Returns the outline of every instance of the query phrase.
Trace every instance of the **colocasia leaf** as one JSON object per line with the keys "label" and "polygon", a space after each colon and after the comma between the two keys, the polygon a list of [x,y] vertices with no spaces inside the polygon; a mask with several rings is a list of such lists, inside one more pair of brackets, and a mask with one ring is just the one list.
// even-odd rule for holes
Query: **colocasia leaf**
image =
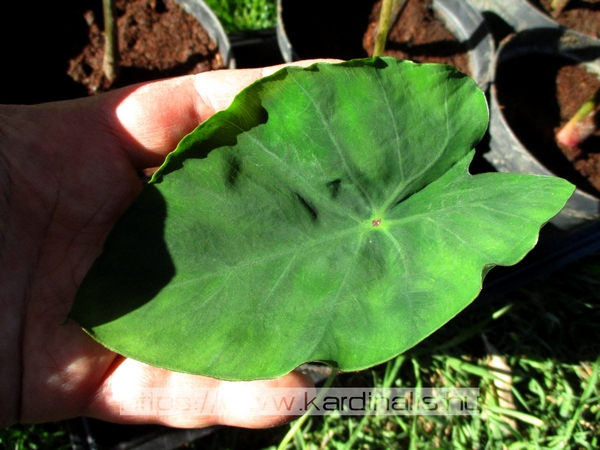
{"label": "colocasia leaf", "polygon": [[494,173],[471,176],[467,171],[475,146],[487,129],[488,113],[485,97],[472,80],[449,66],[406,62],[386,57],[335,64],[318,63],[308,68],[289,67],[246,88],[229,107],[202,124],[179,145],[111,232],[104,249],[82,284],[70,315],[100,343],[122,354],[156,366],[231,380],[268,378],[283,375],[305,361],[324,360],[344,371],[363,369],[388,360],[419,342],[453,317],[479,294],[484,274],[495,265],[514,265],[535,245],[540,227],[560,211],[575,188],[560,178]]}

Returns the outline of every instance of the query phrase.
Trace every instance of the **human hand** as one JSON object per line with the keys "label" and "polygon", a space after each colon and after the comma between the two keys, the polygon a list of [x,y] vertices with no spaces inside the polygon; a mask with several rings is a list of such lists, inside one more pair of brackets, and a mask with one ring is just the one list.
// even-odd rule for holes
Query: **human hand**
{"label": "human hand", "polygon": [[310,380],[297,372],[278,379],[238,384],[158,369],[120,356],[96,343],[75,323],[65,321],[80,282],[101,250],[107,234],[141,189],[140,171],[159,165],[182,137],[217,111],[225,109],[240,90],[254,81],[281,68],[219,71],[132,86],[90,98],[31,106],[0,105],[0,309],[0,426],[8,426],[16,422],[45,422],[83,415],[121,423],[160,423],[171,426],[196,427],[224,424],[248,427],[272,426],[289,420],[284,416],[255,416],[248,414],[236,404],[230,404],[229,414],[218,416],[120,416],[119,404],[112,398],[115,390],[133,396],[143,388],[216,388],[222,398],[234,402],[241,385],[246,393],[259,388],[311,386]]}

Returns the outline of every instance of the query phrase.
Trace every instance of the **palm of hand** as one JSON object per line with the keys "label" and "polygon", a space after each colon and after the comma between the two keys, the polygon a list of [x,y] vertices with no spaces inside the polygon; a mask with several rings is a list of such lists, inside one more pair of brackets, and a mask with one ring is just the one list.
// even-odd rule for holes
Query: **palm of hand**
{"label": "palm of hand", "polygon": [[[0,319],[0,329],[4,330],[3,362],[0,366],[0,395],[6,405],[0,412],[0,424],[57,420],[79,415],[88,415],[115,421],[160,422],[176,426],[200,426],[223,423],[260,427],[287,420],[283,418],[244,416],[243,411],[223,417],[167,418],[119,417],[119,406],[111,397],[111,387],[127,385],[133,391],[146,387],[165,387],[184,381],[195,386],[226,388],[228,384],[207,378],[173,373],[125,359],[96,343],[74,322],[65,320],[79,284],[101,249],[108,232],[142,187],[138,170],[158,165],[184,134],[218,110],[227,106],[233,95],[246,85],[265,74],[264,69],[203,74],[115,92],[94,98],[30,107],[0,107],[0,259],[5,269],[0,276],[0,305],[5,313]],[[258,383],[263,386],[304,386],[308,382],[296,373],[282,379]]]}

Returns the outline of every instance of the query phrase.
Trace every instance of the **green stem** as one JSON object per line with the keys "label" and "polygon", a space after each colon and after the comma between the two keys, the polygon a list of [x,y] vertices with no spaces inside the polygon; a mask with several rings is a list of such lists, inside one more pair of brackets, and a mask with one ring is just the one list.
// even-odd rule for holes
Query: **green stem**
{"label": "green stem", "polygon": [[311,404],[311,407],[300,418],[295,421],[278,446],[277,450],[285,450],[285,449],[296,433],[304,424],[308,419],[312,413],[314,411],[315,407],[314,403],[319,404],[321,400],[324,396],[328,388],[330,387],[338,373],[336,369],[332,368],[332,370],[330,374],[326,380],[315,402]]}
{"label": "green stem", "polygon": [[408,0],[382,0],[380,16],[373,56],[383,56],[389,30],[398,19]]}
{"label": "green stem", "polygon": [[382,0],[382,4],[381,9],[377,34],[375,45],[373,53],[373,56],[383,56],[384,51],[390,24],[390,18],[392,7],[392,0]]}
{"label": "green stem", "polygon": [[114,0],[103,0],[103,9],[105,40],[105,49],[103,63],[103,71],[108,81],[112,83],[119,76],[119,60],[118,35],[118,31],[116,19],[116,9]]}

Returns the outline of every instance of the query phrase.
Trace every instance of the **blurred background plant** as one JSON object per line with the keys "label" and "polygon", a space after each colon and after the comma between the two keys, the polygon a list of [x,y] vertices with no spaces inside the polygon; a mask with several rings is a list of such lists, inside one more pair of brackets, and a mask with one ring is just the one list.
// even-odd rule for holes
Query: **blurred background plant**
{"label": "blurred background plant", "polygon": [[277,19],[276,4],[276,0],[205,0],[205,3],[215,12],[222,24],[226,32],[233,32],[260,29],[274,27]]}
{"label": "blurred background plant", "polygon": [[71,443],[65,422],[39,425],[16,425],[7,429],[0,429],[0,448],[8,450],[65,450],[71,448]]}

